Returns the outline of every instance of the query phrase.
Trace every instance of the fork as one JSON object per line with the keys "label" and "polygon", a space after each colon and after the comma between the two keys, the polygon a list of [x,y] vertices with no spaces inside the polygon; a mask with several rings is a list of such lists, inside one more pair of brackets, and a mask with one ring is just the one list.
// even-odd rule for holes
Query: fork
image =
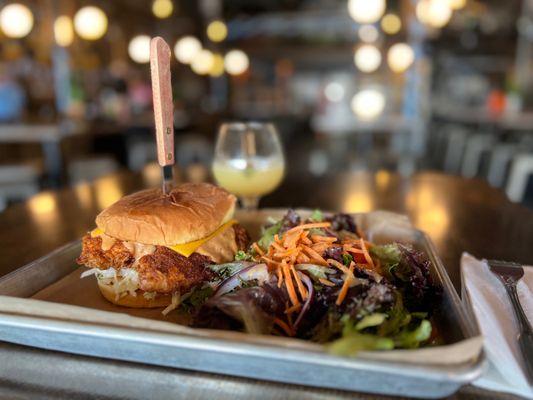
{"label": "fork", "polygon": [[488,260],[490,269],[499,279],[503,283],[507,293],[511,301],[516,317],[518,321],[520,330],[517,338],[521,349],[529,385],[533,385],[533,331],[528,319],[520,303],[516,287],[517,282],[524,276],[524,270],[521,265],[516,263],[496,260]]}

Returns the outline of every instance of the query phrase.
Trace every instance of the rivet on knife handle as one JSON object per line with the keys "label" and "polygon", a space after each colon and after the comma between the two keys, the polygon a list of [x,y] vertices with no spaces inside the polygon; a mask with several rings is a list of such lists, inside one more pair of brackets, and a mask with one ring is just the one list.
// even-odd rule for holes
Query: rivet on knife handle
{"label": "rivet on knife handle", "polygon": [[156,37],[151,40],[150,51],[150,59],[153,99],[154,114],[158,155],[158,162],[162,167],[174,164],[174,141],[173,108],[170,65],[171,52],[167,43],[160,37]]}

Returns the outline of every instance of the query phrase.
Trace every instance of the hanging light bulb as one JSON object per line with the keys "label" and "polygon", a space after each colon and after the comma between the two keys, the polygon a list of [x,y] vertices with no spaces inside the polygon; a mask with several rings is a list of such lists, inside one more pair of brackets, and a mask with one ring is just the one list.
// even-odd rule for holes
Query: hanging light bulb
{"label": "hanging light bulb", "polygon": [[74,27],[77,34],[82,38],[88,40],[97,40],[104,36],[107,30],[108,24],[108,20],[106,14],[100,8],[93,6],[87,6],[82,8],[75,14],[74,21]]}
{"label": "hanging light bulb", "polygon": [[331,102],[339,102],[343,100],[345,94],[345,90],[342,84],[338,82],[333,81],[329,83],[325,87],[324,91],[325,97]]}
{"label": "hanging light bulb", "polygon": [[240,50],[232,50],[225,55],[224,62],[225,68],[228,73],[232,75],[239,75],[243,73],[248,69],[249,65],[249,60],[247,54]]}
{"label": "hanging light bulb", "polygon": [[224,58],[222,55],[218,54],[213,54],[213,60],[211,68],[209,72],[209,75],[214,77],[218,77],[223,75],[224,73]]}
{"label": "hanging light bulb", "polygon": [[22,4],[17,3],[13,3],[5,6],[0,12],[0,27],[7,37],[16,38],[22,38],[28,35],[32,29],[34,24],[34,18],[32,13],[28,7]]}
{"label": "hanging light bulb", "polygon": [[351,107],[353,112],[359,119],[367,121],[375,119],[383,113],[385,106],[385,97],[380,91],[373,89],[366,89],[360,91],[353,96],[351,103]]}
{"label": "hanging light bulb", "polygon": [[171,0],[154,0],[152,4],[152,11],[154,15],[158,18],[162,19],[167,18],[172,14],[174,6]]}
{"label": "hanging light bulb", "polygon": [[62,47],[67,47],[71,45],[74,39],[74,32],[72,20],[68,15],[63,15],[56,18],[54,22],[54,34],[55,40],[58,45]]}
{"label": "hanging light bulb", "polygon": [[448,24],[452,16],[452,10],[448,2],[450,0],[420,0],[416,7],[416,14],[418,19],[424,24],[436,28],[441,28]]}
{"label": "hanging light bulb", "polygon": [[147,35],[138,35],[133,38],[130,42],[128,46],[128,53],[132,60],[138,63],[148,63],[150,60],[150,44],[151,38]]}
{"label": "hanging light bulb", "polygon": [[413,49],[408,44],[404,43],[399,43],[392,45],[387,54],[387,62],[389,66],[392,71],[397,73],[401,73],[408,69],[414,62],[415,56]]}
{"label": "hanging light bulb", "polygon": [[361,25],[359,29],[358,30],[358,35],[361,40],[362,41],[366,43],[372,43],[378,40],[379,36],[379,32],[375,26],[368,24],[364,24],[366,25]]}
{"label": "hanging light bulb", "polygon": [[220,42],[224,40],[227,36],[227,32],[228,32],[226,24],[222,21],[216,20],[217,21],[213,21],[208,25],[207,30],[207,32],[206,32],[209,39],[214,42]]}
{"label": "hanging light bulb", "polygon": [[378,69],[381,63],[382,58],[381,54],[379,50],[376,46],[367,44],[359,47],[356,51],[354,55],[354,62],[356,66],[360,71],[368,73],[373,72]]}
{"label": "hanging light bulb", "polygon": [[202,46],[200,41],[196,38],[192,36],[185,36],[177,41],[174,47],[174,52],[176,57],[178,61],[184,64],[190,64],[196,55],[202,50]]}
{"label": "hanging light bulb", "polygon": [[212,70],[214,62],[215,62],[213,53],[207,49],[203,49],[195,55],[193,61],[192,59],[191,67],[194,72],[200,75],[206,75]]}
{"label": "hanging light bulb", "polygon": [[467,3],[467,0],[448,0],[449,2],[449,6],[454,10],[459,10],[465,7]]}
{"label": "hanging light bulb", "polygon": [[356,22],[364,24],[365,23],[373,23],[379,20],[384,13],[386,8],[385,0],[348,0],[348,10],[350,15]]}
{"label": "hanging light bulb", "polygon": [[386,14],[381,21],[381,26],[384,32],[390,35],[393,35],[397,33],[401,30],[402,25],[401,20],[396,14]]}

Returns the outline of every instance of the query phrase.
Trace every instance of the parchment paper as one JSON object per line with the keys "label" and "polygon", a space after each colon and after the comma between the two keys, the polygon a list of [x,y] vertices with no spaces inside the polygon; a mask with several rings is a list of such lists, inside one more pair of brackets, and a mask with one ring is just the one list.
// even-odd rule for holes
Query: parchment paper
{"label": "parchment paper", "polygon": [[[93,276],[82,279],[78,278],[86,268],[78,268],[60,280],[40,291],[29,299],[0,296],[0,313],[15,314],[89,323],[103,325],[138,329],[141,336],[143,330],[178,334],[275,346],[317,352],[324,352],[323,346],[301,340],[267,336],[251,335],[238,332],[187,328],[188,315],[182,312],[172,312],[167,316],[163,316],[160,309],[135,309],[117,306],[106,301],[100,294]],[[414,350],[400,350],[373,352],[360,352],[357,357],[365,359],[421,364],[444,365],[460,365],[474,361],[479,357],[483,344],[483,337],[479,336],[453,344]],[[407,217],[389,212],[374,212],[355,216],[357,223],[367,234],[370,240],[379,243],[394,241],[413,242],[415,238],[415,233]],[[257,237],[260,227],[269,216],[276,218],[284,214],[281,210],[262,210],[254,213],[238,213],[236,217],[249,231],[253,237]],[[309,210],[299,210],[303,217]]]}

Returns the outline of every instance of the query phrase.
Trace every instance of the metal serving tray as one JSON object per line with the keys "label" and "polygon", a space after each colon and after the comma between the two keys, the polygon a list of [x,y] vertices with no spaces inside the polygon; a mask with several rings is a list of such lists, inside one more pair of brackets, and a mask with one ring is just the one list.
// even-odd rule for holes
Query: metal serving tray
{"label": "metal serving tray", "polygon": [[[438,398],[450,395],[463,385],[476,379],[483,371],[485,364],[484,354],[469,362],[450,365],[420,364],[337,357],[318,351],[295,347],[291,348],[277,346],[271,342],[240,333],[209,331],[211,334],[178,334],[150,329],[133,329],[129,327],[86,322],[0,311],[0,340],[29,346],[78,354],[164,366],[327,388],[426,398]],[[0,295],[28,298],[71,273],[81,249],[79,239],[39,259],[0,279]],[[467,317],[461,305],[460,301],[432,244],[424,233],[413,229],[414,245],[425,252],[431,260],[434,279],[442,285],[444,293],[437,318],[439,329],[443,334],[446,343],[453,343],[480,335],[475,322]]]}

